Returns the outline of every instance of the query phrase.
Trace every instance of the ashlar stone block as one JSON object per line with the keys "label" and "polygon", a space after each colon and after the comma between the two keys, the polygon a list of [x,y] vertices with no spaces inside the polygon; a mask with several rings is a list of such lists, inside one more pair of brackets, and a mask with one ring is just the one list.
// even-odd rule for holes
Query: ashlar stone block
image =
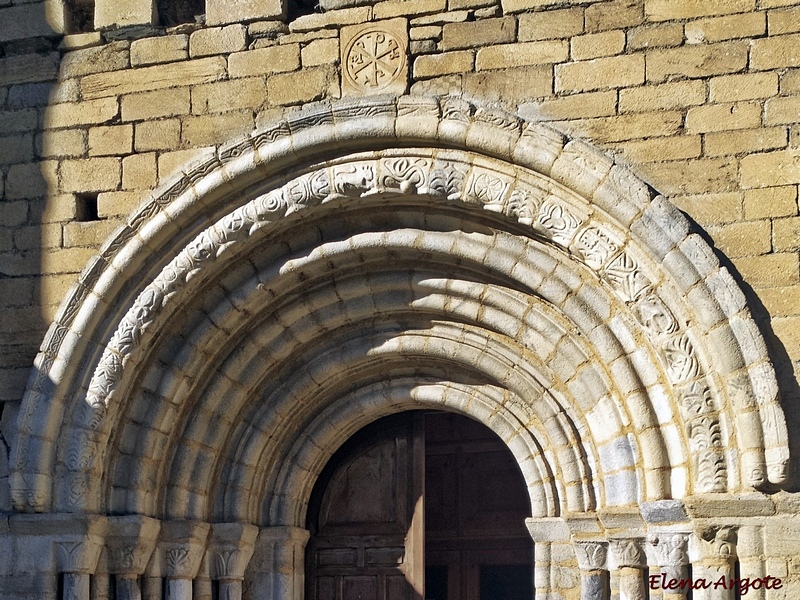
{"label": "ashlar stone block", "polygon": [[375,3],[375,0],[320,0],[319,4],[320,8],[324,11],[334,10],[353,7],[357,6],[370,5]]}
{"label": "ashlar stone block", "polygon": [[232,23],[239,23],[245,21],[270,19],[281,20],[286,18],[288,0],[206,0],[206,24],[211,25],[220,25]]}
{"label": "ashlar stone block", "polygon": [[132,66],[139,66],[184,60],[188,57],[188,36],[184,34],[142,39],[132,42],[130,48],[130,58]]}
{"label": "ashlar stone block", "polygon": [[155,0],[127,0],[123,3],[116,0],[98,0],[95,5],[94,21],[96,29],[110,29],[122,27],[141,25],[151,25],[155,23],[156,9]]}
{"label": "ashlar stone block", "polygon": [[27,4],[15,3],[19,5],[5,9],[2,20],[0,20],[0,42],[39,36],[52,36],[56,33],[46,19],[40,4]]}

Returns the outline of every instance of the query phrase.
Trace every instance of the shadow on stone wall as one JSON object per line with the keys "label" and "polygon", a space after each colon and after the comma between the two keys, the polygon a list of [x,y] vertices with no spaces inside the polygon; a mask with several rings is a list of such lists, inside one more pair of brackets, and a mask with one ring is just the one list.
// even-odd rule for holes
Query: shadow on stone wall
{"label": "shadow on stone wall", "polygon": [[55,163],[49,155],[40,128],[55,88],[60,61],[59,44],[63,36],[56,32],[64,22],[53,22],[54,14],[46,14],[46,4],[41,2],[0,8],[0,312],[0,460],[0,512],[10,510],[8,479],[8,461],[13,429],[28,375],[50,319],[43,306],[43,286],[49,285],[42,276],[44,252],[59,252],[61,223],[52,221],[53,212],[47,201],[55,192]]}

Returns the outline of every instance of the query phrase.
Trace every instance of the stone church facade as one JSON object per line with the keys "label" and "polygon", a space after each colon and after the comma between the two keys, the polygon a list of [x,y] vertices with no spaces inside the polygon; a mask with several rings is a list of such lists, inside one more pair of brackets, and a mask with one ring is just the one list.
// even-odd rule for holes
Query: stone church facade
{"label": "stone church facade", "polygon": [[[0,599],[307,599],[308,507],[318,478],[338,449],[366,425],[392,414],[421,410],[463,414],[493,431],[510,451],[530,501],[524,524],[532,540],[535,598],[543,600],[796,598],[800,591],[800,210],[800,2],[784,0],[323,0],[318,7],[285,0],[0,1]],[[704,589],[663,589],[671,579],[712,583]],[[401,556],[396,568],[410,578],[410,558]]]}

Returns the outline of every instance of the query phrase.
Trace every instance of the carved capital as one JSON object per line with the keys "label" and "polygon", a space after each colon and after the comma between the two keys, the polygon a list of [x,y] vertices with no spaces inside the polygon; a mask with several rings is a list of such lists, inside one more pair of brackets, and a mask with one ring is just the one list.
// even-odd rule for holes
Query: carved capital
{"label": "carved capital", "polygon": [[244,572],[254,552],[254,546],[258,533],[258,528],[254,525],[239,523],[221,523],[212,525],[211,537],[207,553],[212,578],[222,580],[240,580],[244,578]]}
{"label": "carved capital", "polygon": [[634,567],[639,568],[646,565],[646,559],[645,554],[642,548],[642,539],[636,538],[618,538],[609,540],[609,561],[611,568]]}
{"label": "carved capital", "polygon": [[102,546],[87,539],[82,540],[56,541],[54,544],[56,551],[58,570],[64,573],[80,573],[87,574],[93,572],[98,560]]}
{"label": "carved capital", "polygon": [[715,562],[728,563],[736,560],[737,528],[729,526],[712,526],[700,531],[697,536],[699,540],[704,560],[708,562]]}
{"label": "carved capital", "polygon": [[206,543],[210,530],[210,525],[206,523],[187,521],[168,521],[162,523],[161,539],[158,546],[159,560],[162,574],[171,579],[192,579],[197,576],[205,551]]}
{"label": "carved capital", "polygon": [[155,548],[161,526],[160,522],[152,518],[136,515],[109,518],[109,534],[106,540],[106,545],[108,556],[109,572],[116,575],[137,576],[143,574],[153,552]]}
{"label": "carved capital", "polygon": [[648,539],[656,557],[657,565],[663,567],[678,567],[690,564],[689,562],[687,550],[689,534],[685,533],[663,532],[664,533],[651,534]]}
{"label": "carved capital", "polygon": [[52,515],[52,518],[41,518],[43,529],[58,528],[58,533],[51,533],[58,571],[63,573],[90,574],[95,572],[103,546],[107,523],[106,517],[87,517],[68,515]]}
{"label": "carved capital", "polygon": [[578,563],[580,569],[586,571],[606,569],[607,547],[607,543],[599,540],[573,540],[573,547],[575,551]]}

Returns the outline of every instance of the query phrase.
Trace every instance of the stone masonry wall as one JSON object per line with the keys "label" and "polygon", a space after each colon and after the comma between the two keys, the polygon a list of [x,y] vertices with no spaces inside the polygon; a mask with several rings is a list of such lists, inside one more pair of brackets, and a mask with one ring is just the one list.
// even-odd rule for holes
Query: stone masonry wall
{"label": "stone masonry wall", "polygon": [[[341,97],[340,46],[349,26],[391,20],[408,34],[408,93],[430,95],[453,94],[501,106],[528,119],[544,121],[617,157],[699,223],[739,274],[771,346],[790,427],[798,420],[800,357],[800,217],[797,209],[800,165],[800,2],[793,0],[583,0],[389,0],[381,2],[327,2],[328,11],[312,13],[300,6],[277,7],[275,2],[241,2],[240,22],[209,0],[206,21],[162,28],[147,10],[140,16],[102,13],[115,3],[96,2],[94,19],[104,30],[61,35],[74,26],[60,4],[0,0],[0,367],[3,444],[0,448],[0,482],[7,471],[8,432],[40,341],[61,300],[88,259],[152,189],[190,161],[207,155],[216,146],[311,101]],[[0,510],[8,505],[5,490],[0,483]]]}

